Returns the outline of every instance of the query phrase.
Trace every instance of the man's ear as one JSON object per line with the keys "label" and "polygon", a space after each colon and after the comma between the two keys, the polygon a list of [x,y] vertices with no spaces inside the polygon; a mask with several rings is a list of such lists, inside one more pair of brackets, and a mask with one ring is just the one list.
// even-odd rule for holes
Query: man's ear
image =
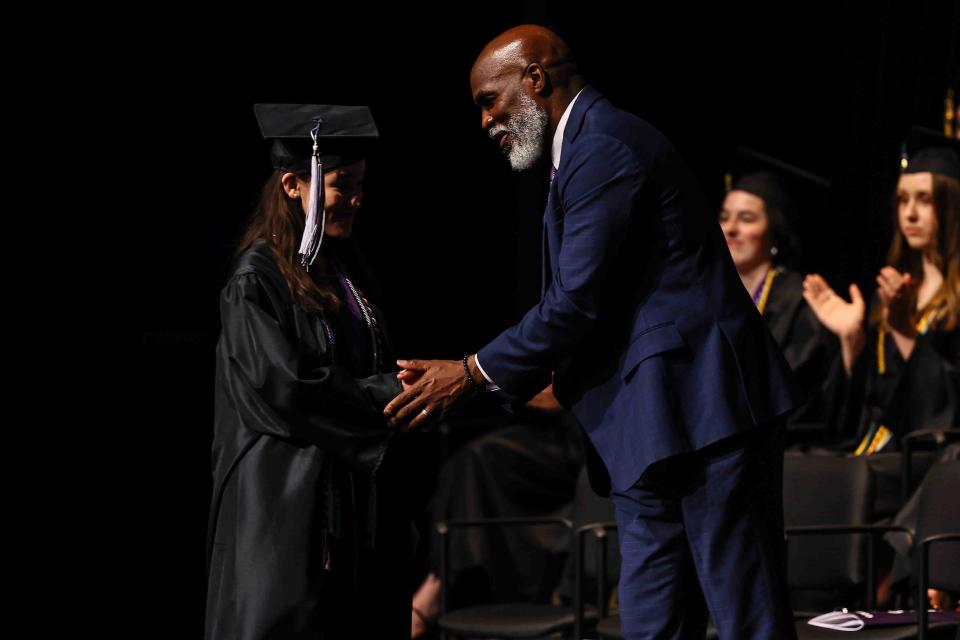
{"label": "man's ear", "polygon": [[545,96],[549,94],[551,89],[550,79],[544,68],[538,63],[532,63],[525,69],[525,78],[529,81],[534,92],[538,95]]}
{"label": "man's ear", "polygon": [[286,172],[281,177],[281,184],[287,196],[293,199],[300,199],[300,190],[296,174],[292,172]]}

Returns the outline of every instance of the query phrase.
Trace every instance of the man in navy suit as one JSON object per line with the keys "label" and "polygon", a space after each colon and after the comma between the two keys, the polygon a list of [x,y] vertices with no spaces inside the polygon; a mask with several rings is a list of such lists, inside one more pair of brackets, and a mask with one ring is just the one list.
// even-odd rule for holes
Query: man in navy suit
{"label": "man in navy suit", "polygon": [[518,322],[476,353],[460,361],[400,361],[404,391],[385,409],[392,423],[412,427],[441,418],[483,386],[527,399],[552,382],[555,396],[573,410],[589,438],[588,463],[594,488],[613,497],[623,560],[619,596],[622,628],[626,638],[703,638],[708,608],[722,638],[794,638],[786,586],[782,527],[782,418],[793,406],[796,391],[789,369],[737,276],[712,208],[671,143],[644,120],[615,108],[580,76],[567,45],[549,29],[526,25],[509,30],[484,47],[471,72],[471,86],[486,131],[495,139],[515,170],[527,170],[547,156],[551,161],[551,183],[544,219],[544,283],[542,300]]}

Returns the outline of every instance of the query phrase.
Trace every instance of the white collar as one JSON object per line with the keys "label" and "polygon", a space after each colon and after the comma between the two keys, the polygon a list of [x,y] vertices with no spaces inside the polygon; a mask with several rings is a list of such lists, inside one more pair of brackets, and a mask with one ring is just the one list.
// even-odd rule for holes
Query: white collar
{"label": "white collar", "polygon": [[564,130],[574,104],[582,91],[582,88],[571,101],[566,108],[559,122],[553,138],[551,153],[551,161],[554,168],[558,168],[560,164]]}

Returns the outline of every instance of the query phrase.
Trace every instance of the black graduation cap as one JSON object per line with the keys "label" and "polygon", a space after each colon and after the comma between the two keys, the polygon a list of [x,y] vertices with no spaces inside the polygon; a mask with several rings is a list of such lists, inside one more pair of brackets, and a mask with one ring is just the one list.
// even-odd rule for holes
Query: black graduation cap
{"label": "black graduation cap", "polygon": [[263,138],[273,141],[270,158],[276,169],[291,171],[301,176],[310,176],[310,198],[306,221],[299,251],[301,265],[308,270],[318,255],[323,238],[325,223],[323,172],[360,161],[364,157],[378,137],[378,132],[368,106],[352,106],[298,104],[255,104],[254,109]]}
{"label": "black graduation cap", "polygon": [[915,125],[910,128],[901,152],[901,170],[905,173],[911,173],[930,172],[949,177],[960,181],[960,140],[951,139],[935,131]]}
{"label": "black graduation cap", "polygon": [[770,219],[772,238],[779,251],[786,252],[778,260],[794,258],[799,249],[791,227],[797,228],[799,217],[825,210],[827,203],[827,197],[830,187],[829,180],[764,153],[750,148],[738,146],[735,151],[731,170],[725,176],[725,191],[740,190],[753,194],[763,200]]}
{"label": "black graduation cap", "polygon": [[255,104],[254,108],[261,133],[265,139],[272,140],[271,159],[274,168],[291,171],[300,175],[309,175],[313,143],[312,132],[318,124],[317,139],[321,162],[325,171],[359,161],[369,153],[378,137],[378,131],[369,108],[365,106],[318,105],[310,104]]}

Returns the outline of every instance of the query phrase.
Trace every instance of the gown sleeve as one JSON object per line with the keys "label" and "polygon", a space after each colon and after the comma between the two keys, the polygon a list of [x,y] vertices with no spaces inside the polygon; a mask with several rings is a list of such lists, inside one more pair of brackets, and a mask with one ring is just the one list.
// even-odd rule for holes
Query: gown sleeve
{"label": "gown sleeve", "polygon": [[402,390],[393,372],[357,379],[344,366],[306,366],[297,344],[288,337],[281,325],[280,298],[270,295],[270,285],[255,272],[236,274],[223,290],[220,302],[222,331],[218,352],[221,381],[244,426],[254,431],[280,438],[309,442],[362,471],[373,472],[380,463],[393,431],[387,427],[382,411],[386,404]]}
{"label": "gown sleeve", "polygon": [[878,372],[877,353],[878,330],[874,328],[867,331],[864,348],[854,364],[852,375],[847,380],[838,354],[828,378],[828,387],[832,388],[832,405],[839,406],[832,416],[841,433],[847,437],[846,444],[854,447],[872,421],[883,424],[894,431],[895,441],[891,448],[897,448],[900,439],[909,432],[918,429],[956,426],[960,420],[960,330],[934,330],[919,336],[909,358],[904,360],[889,333],[884,337],[886,372],[882,375]]}
{"label": "gown sleeve", "polygon": [[902,372],[890,409],[892,415],[899,409],[903,411],[902,419],[910,430],[956,426],[960,420],[960,330],[950,331],[931,331],[919,336],[909,358],[905,362],[890,338],[889,342],[888,357],[895,361],[894,368]]}

